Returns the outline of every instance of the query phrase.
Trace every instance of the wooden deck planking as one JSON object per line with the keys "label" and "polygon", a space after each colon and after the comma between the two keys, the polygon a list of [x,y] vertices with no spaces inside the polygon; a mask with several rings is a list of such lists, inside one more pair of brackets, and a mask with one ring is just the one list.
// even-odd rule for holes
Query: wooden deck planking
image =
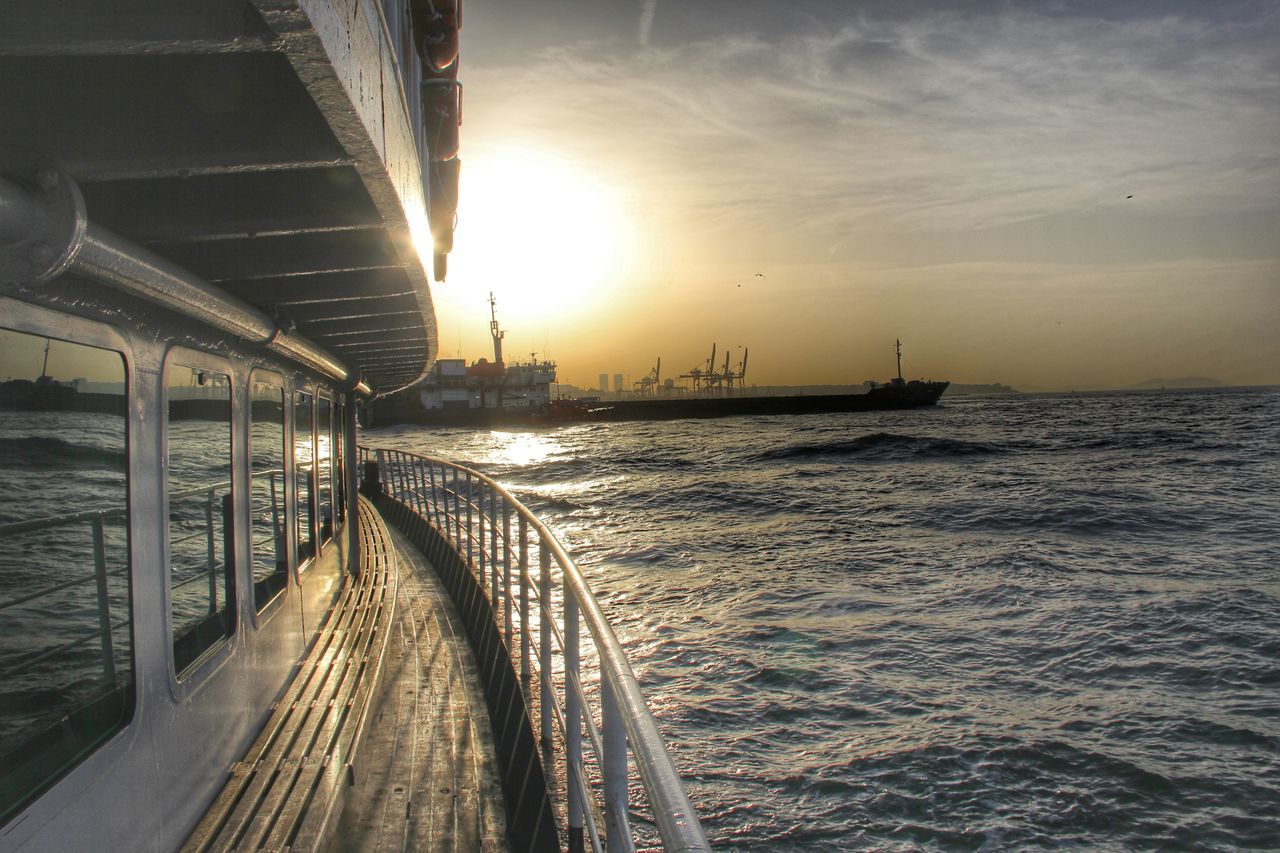
{"label": "wooden deck planking", "polygon": [[378,851],[420,850],[447,851],[508,851],[505,833],[505,810],[497,774],[496,753],[477,668],[458,616],[436,574],[412,545],[392,528],[401,572],[382,697],[375,712],[356,791],[348,801],[333,848]]}
{"label": "wooden deck planking", "polygon": [[[373,508],[362,500],[359,515],[362,567],[361,578],[347,580],[323,630],[288,690],[244,760],[233,768],[227,784],[184,847],[192,851],[279,848],[294,845],[300,829],[314,813],[320,816],[310,822],[323,830],[336,807],[342,788],[333,784],[333,772],[350,759],[350,753],[358,744],[385,647],[391,613],[387,606],[394,599],[395,557],[385,526]],[[312,831],[296,849],[319,846],[319,835]]]}

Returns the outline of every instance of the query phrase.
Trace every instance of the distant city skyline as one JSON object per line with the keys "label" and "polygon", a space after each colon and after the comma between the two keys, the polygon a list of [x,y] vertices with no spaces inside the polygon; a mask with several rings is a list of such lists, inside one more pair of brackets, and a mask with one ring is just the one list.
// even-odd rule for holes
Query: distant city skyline
{"label": "distant city skyline", "polygon": [[749,381],[764,384],[855,383],[893,373],[893,340],[902,338],[908,375],[1050,388],[1121,387],[1154,377],[1209,376],[1230,384],[1280,384],[1280,7],[1267,3],[1042,2],[1038,3],[794,2],[783,12],[765,2],[475,2],[468,4],[461,75],[466,84],[461,206],[449,281],[435,288],[443,355],[488,356],[488,292],[494,291],[510,354],[544,353],[559,362],[561,380],[591,388],[600,370],[642,376],[658,358],[680,373],[705,360],[711,345],[752,351]]}

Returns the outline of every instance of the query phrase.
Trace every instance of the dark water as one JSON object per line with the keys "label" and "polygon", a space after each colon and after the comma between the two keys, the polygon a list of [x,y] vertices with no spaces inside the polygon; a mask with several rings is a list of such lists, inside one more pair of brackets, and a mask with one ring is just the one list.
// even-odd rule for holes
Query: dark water
{"label": "dark water", "polygon": [[1087,847],[1110,848],[1280,848],[1280,389],[949,400],[937,409],[918,412],[575,426],[532,432],[426,431],[404,427],[366,432],[363,442],[443,455],[493,473],[543,516],[577,556],[627,648],[715,846],[748,849]]}

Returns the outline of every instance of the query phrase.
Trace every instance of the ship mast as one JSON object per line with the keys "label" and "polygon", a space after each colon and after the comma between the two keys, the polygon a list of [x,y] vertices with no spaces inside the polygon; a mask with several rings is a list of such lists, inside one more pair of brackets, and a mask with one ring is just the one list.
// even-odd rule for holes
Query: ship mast
{"label": "ship mast", "polygon": [[897,360],[898,376],[899,382],[903,382],[903,379],[901,365],[901,346],[900,339],[895,339]]}
{"label": "ship mast", "polygon": [[42,379],[47,378],[47,367],[51,343],[51,339],[46,338],[46,346],[44,352],[44,358],[42,366],[41,377]]}
{"label": "ship mast", "polygon": [[499,324],[496,318],[496,301],[492,292],[490,294],[491,316],[490,330],[493,339],[494,357],[495,363],[503,364],[502,345],[502,340],[505,336],[505,332],[500,330]]}

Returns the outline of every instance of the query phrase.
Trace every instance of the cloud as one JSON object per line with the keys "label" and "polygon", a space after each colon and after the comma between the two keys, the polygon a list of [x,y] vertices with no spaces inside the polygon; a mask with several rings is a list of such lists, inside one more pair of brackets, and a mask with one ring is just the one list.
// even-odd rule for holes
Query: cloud
{"label": "cloud", "polygon": [[704,232],[789,239],[839,253],[858,232],[989,232],[1048,217],[1069,229],[1071,218],[1112,212],[1200,217],[1257,212],[1274,217],[1280,190],[1280,75],[1274,53],[1280,13],[1248,23],[1167,17],[1113,21],[1012,11],[972,16],[940,12],[899,20],[860,18],[831,27],[771,35],[742,32],[657,48],[648,43],[657,0],[645,0],[640,17],[640,49],[609,40],[562,44],[517,67],[470,69],[468,96],[491,99],[469,115],[468,133],[509,136],[514,128],[629,186],[657,217]]}
{"label": "cloud", "polygon": [[642,0],[641,4],[642,8],[639,23],[639,38],[640,44],[647,47],[650,43],[650,36],[654,19],[656,12],[657,0]]}

